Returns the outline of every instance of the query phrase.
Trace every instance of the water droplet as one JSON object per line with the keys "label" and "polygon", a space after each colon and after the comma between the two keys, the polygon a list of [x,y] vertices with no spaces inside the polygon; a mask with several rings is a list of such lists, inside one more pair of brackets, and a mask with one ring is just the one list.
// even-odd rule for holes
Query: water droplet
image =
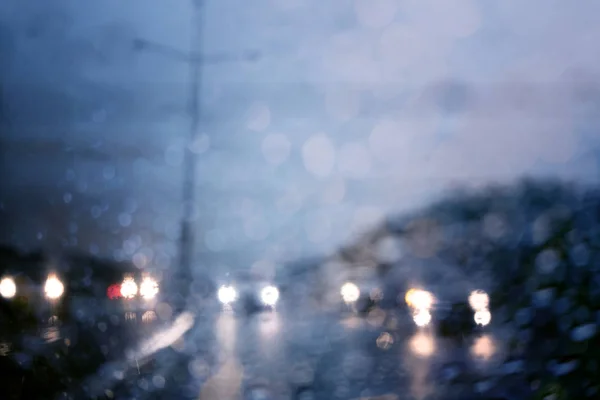
{"label": "water droplet", "polygon": [[597,332],[597,328],[595,324],[587,324],[575,328],[572,330],[571,335],[572,340],[579,342],[587,340],[593,337]]}
{"label": "water droplet", "polygon": [[191,151],[197,154],[201,154],[206,152],[210,147],[211,141],[210,142],[210,137],[206,134],[202,134],[197,137],[191,145],[190,148]]}
{"label": "water droplet", "polygon": [[156,388],[160,389],[164,388],[166,382],[164,377],[160,375],[155,375],[152,379],[152,383]]}
{"label": "water droplet", "polygon": [[124,205],[125,212],[132,214],[136,212],[138,207],[137,201],[136,200],[132,198],[128,198],[125,202],[125,207]]}
{"label": "water droplet", "polygon": [[94,219],[99,218],[102,212],[101,208],[98,206],[93,206],[91,209],[91,214]]}
{"label": "water droplet", "polygon": [[261,132],[268,128],[271,122],[271,113],[268,105],[261,103],[254,103],[251,107],[248,113],[247,127],[251,130]]}
{"label": "water droplet", "polygon": [[131,224],[132,220],[132,218],[130,214],[128,213],[121,213],[118,218],[119,224],[123,227],[127,227]]}
{"label": "water droplet", "polygon": [[338,169],[350,178],[360,179],[365,177],[371,171],[371,160],[370,155],[365,146],[359,143],[345,143],[340,149],[338,155]]}
{"label": "water droplet", "polygon": [[100,123],[105,121],[107,117],[107,111],[104,109],[100,109],[102,110],[97,110],[93,112],[92,117],[93,122],[96,123]]}
{"label": "water droplet", "polygon": [[397,0],[355,0],[355,13],[360,24],[368,28],[383,28],[393,22],[398,9],[399,4]]}
{"label": "water droplet", "polygon": [[535,220],[532,227],[532,239],[535,244],[540,244],[547,240],[550,234],[550,221],[548,215],[542,215]]}
{"label": "water droplet", "polygon": [[89,247],[89,250],[91,254],[96,255],[99,253],[99,246],[95,244],[91,244]]}
{"label": "water droplet", "polygon": [[357,209],[354,213],[351,223],[351,231],[355,233],[361,233],[366,231],[372,228],[382,221],[384,215],[381,209],[374,207],[364,206]]}
{"label": "water droplet", "polygon": [[139,252],[133,256],[132,260],[135,266],[140,269],[144,268],[148,263],[148,261],[147,257],[143,254]]}
{"label": "water droplet", "polygon": [[291,150],[291,144],[285,135],[279,134],[270,134],[265,137],[262,142],[261,149],[264,157],[269,163],[273,165],[277,165],[281,164],[287,160],[290,154]]}
{"label": "water droplet", "polygon": [[378,260],[382,263],[392,264],[398,262],[402,256],[402,243],[400,239],[391,236],[387,236],[377,241],[375,253]]}
{"label": "water droplet", "polygon": [[138,381],[138,386],[142,389],[146,391],[149,389],[149,385],[147,380],[143,378]]}
{"label": "water droplet", "polygon": [[208,363],[203,359],[199,358],[191,361],[188,365],[188,369],[190,373],[194,378],[198,379],[202,379],[208,376],[210,372],[210,367]]}
{"label": "water droplet", "polygon": [[588,263],[589,259],[589,255],[590,255],[588,247],[585,244],[581,243],[574,246],[571,253],[571,257],[575,265],[580,267],[584,266]]}
{"label": "water droplet", "polygon": [[379,348],[386,350],[390,348],[393,345],[394,341],[392,335],[386,332],[384,332],[380,334],[380,335],[377,339],[376,343]]}
{"label": "water droplet", "polygon": [[326,94],[326,108],[329,114],[340,121],[346,121],[356,116],[360,108],[360,95],[358,91],[354,90],[340,90],[336,89],[329,89]]}
{"label": "water droplet", "polygon": [[208,249],[215,252],[221,251],[225,245],[225,240],[224,236],[221,231],[214,229],[205,233],[204,237],[204,241]]}
{"label": "water droplet", "polygon": [[328,177],[332,172],[334,167],[336,155],[336,151],[332,142],[326,135],[321,134],[310,137],[305,143],[302,148],[302,156],[305,169],[309,172],[318,177]]}
{"label": "water droplet", "polygon": [[341,179],[337,179],[328,184],[323,193],[322,199],[323,203],[328,204],[335,205],[340,203],[344,200],[346,193],[346,184],[345,180]]}
{"label": "water droplet", "polygon": [[484,233],[491,239],[499,239],[503,237],[505,233],[506,229],[506,225],[503,219],[499,215],[490,213],[484,217],[483,226]]}
{"label": "water droplet", "polygon": [[108,180],[112,180],[115,176],[116,174],[116,170],[114,166],[105,166],[103,170],[103,175],[104,179]]}
{"label": "water droplet", "polygon": [[559,259],[558,255],[555,250],[551,249],[546,249],[540,252],[536,258],[536,266],[539,272],[546,274],[549,274],[555,271],[559,264]]}
{"label": "water droplet", "polygon": [[305,230],[309,241],[313,243],[321,243],[327,240],[330,236],[332,232],[332,225],[330,220],[327,214],[322,212],[317,212],[310,216],[307,220],[305,226]]}
{"label": "water droplet", "polygon": [[76,174],[75,173],[72,169],[68,169],[65,174],[66,180],[68,181],[72,181],[76,178]]}
{"label": "water droplet", "polygon": [[269,224],[263,219],[257,216],[255,216],[246,219],[244,223],[244,231],[247,237],[254,240],[263,240],[268,236],[269,232]]}
{"label": "water droplet", "polygon": [[181,165],[183,161],[184,155],[184,151],[183,146],[176,144],[168,147],[165,153],[165,163],[172,167],[177,167]]}
{"label": "water droplet", "polygon": [[549,306],[552,302],[555,296],[555,292],[554,288],[546,288],[537,291],[533,293],[533,301],[536,306],[540,307],[544,307]]}

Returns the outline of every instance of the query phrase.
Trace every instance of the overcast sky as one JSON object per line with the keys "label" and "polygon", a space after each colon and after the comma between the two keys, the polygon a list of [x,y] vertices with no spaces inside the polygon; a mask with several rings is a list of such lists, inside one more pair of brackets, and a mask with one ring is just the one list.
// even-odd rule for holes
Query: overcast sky
{"label": "overcast sky", "polygon": [[[253,49],[263,54],[257,63],[237,62],[204,66],[202,87],[203,117],[198,143],[198,234],[199,264],[242,266],[261,260],[276,261],[326,250],[350,238],[351,233],[389,213],[420,205],[453,184],[511,180],[523,174],[550,174],[589,180],[598,179],[598,78],[600,26],[594,20],[600,10],[600,2],[537,1],[350,0],[205,0],[202,53],[241,56]],[[34,0],[8,0],[0,3],[0,45],[7,56],[0,63],[6,126],[2,132],[2,241],[25,246],[70,246],[118,258],[133,259],[139,264],[169,265],[174,260],[180,210],[182,149],[189,130],[185,112],[189,66],[162,54],[132,51],[132,39],[140,37],[184,50],[190,49],[192,3],[182,0],[77,1],[61,0],[45,6]]]}

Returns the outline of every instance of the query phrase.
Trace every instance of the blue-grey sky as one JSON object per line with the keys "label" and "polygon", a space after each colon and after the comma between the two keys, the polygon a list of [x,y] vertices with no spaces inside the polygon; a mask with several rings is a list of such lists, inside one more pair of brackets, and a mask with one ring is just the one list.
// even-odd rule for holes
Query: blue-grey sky
{"label": "blue-grey sky", "polygon": [[[204,67],[202,88],[203,118],[198,143],[198,232],[199,264],[237,266],[250,265],[259,260],[275,261],[330,249],[388,213],[416,207],[455,183],[479,185],[491,181],[506,181],[524,174],[550,174],[589,180],[598,179],[597,125],[599,56],[595,44],[600,38],[600,29],[595,20],[600,3],[557,1],[338,0],[329,2],[312,0],[205,0],[202,51],[206,54],[240,55],[258,49],[264,56],[256,63],[238,62]],[[181,0],[84,1],[62,0],[46,6],[32,0],[7,0],[0,5],[0,19],[6,58],[0,61],[9,126],[2,134],[4,172],[2,176],[4,240],[27,246],[68,244],[82,249],[143,263],[167,265],[174,260],[180,195],[182,149],[189,130],[185,112],[189,66],[159,54],[132,51],[131,39],[140,37],[185,50],[190,48],[192,2]]]}

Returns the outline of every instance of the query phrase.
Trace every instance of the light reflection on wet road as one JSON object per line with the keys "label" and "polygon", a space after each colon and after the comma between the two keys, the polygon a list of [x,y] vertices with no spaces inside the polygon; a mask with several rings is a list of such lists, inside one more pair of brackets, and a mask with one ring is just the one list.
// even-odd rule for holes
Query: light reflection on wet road
{"label": "light reflection on wet road", "polygon": [[[214,320],[213,332],[215,336],[216,358],[209,374],[201,385],[195,385],[198,389],[197,395],[192,397],[184,396],[173,398],[198,398],[203,400],[257,398],[268,393],[268,398],[297,399],[299,389],[305,390],[302,398],[323,399],[348,399],[410,393],[413,398],[422,399],[436,391],[444,390],[439,378],[441,365],[463,358],[479,369],[492,361],[497,345],[493,336],[485,335],[474,339],[471,345],[460,349],[452,342],[438,337],[424,330],[414,332],[408,324],[388,323],[394,319],[348,317],[334,318],[330,315],[290,313],[278,311],[245,316],[222,312]],[[60,326],[49,326],[40,331],[41,338],[48,344],[62,339]],[[151,318],[138,318],[137,329],[148,335],[157,334]],[[197,338],[196,330],[206,331],[209,326],[196,324],[190,331],[189,338]],[[188,354],[189,359],[209,359],[198,350],[199,354]],[[7,352],[11,345],[5,342],[0,345],[0,351]],[[189,379],[196,379],[192,372]]]}
{"label": "light reflection on wet road", "polygon": [[[55,316],[47,323],[35,330],[34,329],[33,335],[42,340],[43,342],[48,344],[56,342],[61,339],[62,335],[60,324],[60,322]],[[0,357],[7,357],[11,355],[15,347],[15,342],[19,340],[21,337],[1,335],[0,338]]]}
{"label": "light reflection on wet road", "polygon": [[[478,368],[492,362],[496,344],[492,335],[484,335],[474,339],[471,345],[461,349],[451,341],[441,339],[426,331],[410,332],[402,328],[388,331],[382,326],[376,327],[365,318],[351,317],[336,320],[317,315],[301,319],[285,313],[268,313],[236,318],[229,314],[222,314],[216,322],[221,355],[227,359],[223,366],[207,383],[200,397],[204,399],[216,399],[215,394],[219,393],[218,399],[235,399],[241,390],[249,399],[251,389],[269,390],[270,398],[294,398],[299,388],[311,393],[311,397],[324,399],[390,395],[409,392],[414,398],[421,399],[442,388],[437,380],[440,374],[433,370],[446,362],[452,362],[459,352]],[[233,383],[242,386],[232,391]]]}
{"label": "light reflection on wet road", "polygon": [[236,354],[237,330],[238,321],[233,314],[224,311],[217,319],[215,325],[215,331],[217,339],[217,346],[219,347],[218,358],[218,363],[220,367],[203,386],[199,395],[199,400],[235,399],[239,399],[241,385],[243,380],[243,368]]}

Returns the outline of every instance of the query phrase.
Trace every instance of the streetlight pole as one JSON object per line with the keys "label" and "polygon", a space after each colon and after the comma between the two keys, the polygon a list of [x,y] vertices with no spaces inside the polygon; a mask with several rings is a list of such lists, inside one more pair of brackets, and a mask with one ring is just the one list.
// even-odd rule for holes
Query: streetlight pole
{"label": "streetlight pole", "polygon": [[195,196],[197,155],[193,149],[199,134],[201,113],[200,94],[202,79],[202,66],[206,64],[216,64],[228,62],[255,61],[259,59],[261,55],[256,51],[249,51],[239,55],[219,54],[205,57],[201,52],[202,8],[202,0],[192,0],[193,6],[191,28],[191,51],[187,52],[163,45],[138,38],[134,40],[134,49],[152,51],[176,60],[188,63],[190,68],[188,111],[190,122],[190,129],[187,144],[184,150],[182,193],[182,203],[181,230],[179,240],[179,259],[178,267],[173,277],[171,289],[175,295],[171,305],[179,312],[183,309],[188,298],[191,280],[191,274],[194,258],[194,245],[195,241],[193,225],[195,217]]}
{"label": "streetlight pole", "polygon": [[[199,134],[200,112],[199,95],[201,88],[201,58],[195,58],[190,64],[190,91],[189,104],[190,126],[189,142],[184,150],[182,193],[183,203],[180,238],[179,270],[176,275],[178,279],[174,282],[175,290],[181,291],[181,298],[174,300],[180,304],[173,305],[177,308],[183,308],[189,296],[190,285],[192,276],[191,272],[194,255],[194,231],[192,226],[194,218],[197,156],[193,150],[195,141]],[[199,53],[201,39],[202,20],[200,0],[193,0],[193,7],[191,45],[192,51]]]}

